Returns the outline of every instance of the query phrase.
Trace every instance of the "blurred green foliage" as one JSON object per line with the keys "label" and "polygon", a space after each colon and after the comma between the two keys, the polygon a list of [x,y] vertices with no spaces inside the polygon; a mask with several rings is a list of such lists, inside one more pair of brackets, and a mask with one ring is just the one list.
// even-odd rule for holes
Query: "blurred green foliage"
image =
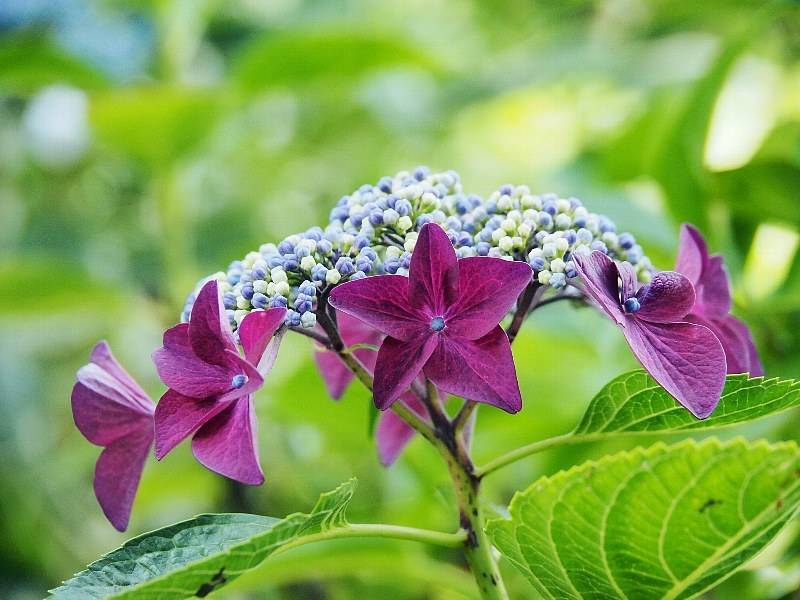
{"label": "blurred green foliage", "polygon": [[[107,525],[91,493],[92,465],[99,451],[83,440],[71,421],[69,397],[75,374],[98,339],[107,338],[119,359],[156,399],[163,391],[148,357],[196,281],[262,244],[325,222],[335,200],[366,182],[421,164],[460,171],[465,190],[485,195],[508,181],[580,199],[636,235],[659,268],[672,267],[679,223],[689,219],[703,229],[713,250],[724,253],[735,285],[736,313],[752,326],[769,375],[796,378],[800,353],[800,264],[795,254],[800,222],[800,6],[792,2],[757,3],[733,0],[708,3],[631,0],[548,2],[491,1],[241,0],[41,1],[9,0],[0,7],[0,552],[2,597],[34,598],[127,538]],[[382,470],[369,437],[368,395],[355,387],[337,404],[328,399],[311,360],[311,344],[290,336],[258,401],[261,452],[268,483],[256,490],[233,486],[194,463],[187,446],[147,466],[128,534],[134,534],[206,511],[245,510],[279,517],[297,510],[353,475],[362,482],[349,512],[352,522],[389,522],[448,530],[455,528],[445,471],[425,444],[414,441],[395,467]],[[617,329],[593,312],[555,304],[536,313],[514,346],[526,409],[516,417],[483,407],[474,446],[478,463],[521,444],[571,429],[604,382],[635,365]],[[456,554],[400,542],[340,541],[287,553],[224,591],[219,597],[314,598],[474,598],[473,584]],[[783,535],[766,555],[721,586],[713,598],[781,598],[800,587],[800,546],[795,529]],[[537,477],[603,454],[613,447],[589,445],[532,457],[487,480],[487,497],[500,508]],[[790,415],[730,431],[750,438],[797,439],[798,415]],[[514,598],[533,594],[523,578],[504,564]],[[637,442],[625,439],[613,448],[631,448]]]}

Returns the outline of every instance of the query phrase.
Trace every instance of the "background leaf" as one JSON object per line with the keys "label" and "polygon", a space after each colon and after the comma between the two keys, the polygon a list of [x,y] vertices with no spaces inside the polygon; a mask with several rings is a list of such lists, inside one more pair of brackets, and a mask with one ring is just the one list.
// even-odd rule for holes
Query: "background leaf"
{"label": "background leaf", "polygon": [[51,592],[54,600],[97,598],[177,599],[195,596],[203,597],[247,571],[256,567],[277,550],[301,537],[346,525],[345,509],[353,494],[356,483],[354,479],[331,492],[323,494],[310,514],[294,514],[282,519],[246,514],[207,514],[134,538]]}
{"label": "background leaf", "polygon": [[800,505],[800,451],[794,443],[773,445],[737,440],[726,445],[713,438],[700,444],[688,441],[669,447],[662,445],[617,454],[542,479],[514,498],[510,507],[511,519],[490,521],[486,528],[491,540],[546,598],[611,598],[664,599],[691,598],[719,582],[761,550],[793,516]]}
{"label": "background leaf", "polygon": [[744,374],[728,375],[719,406],[706,420],[698,420],[682,407],[642,369],[623,374],[609,382],[592,400],[581,422],[575,430],[574,434],[619,433],[662,433],[705,430],[740,424],[773,415],[800,405],[800,382],[789,380],[750,378]]}

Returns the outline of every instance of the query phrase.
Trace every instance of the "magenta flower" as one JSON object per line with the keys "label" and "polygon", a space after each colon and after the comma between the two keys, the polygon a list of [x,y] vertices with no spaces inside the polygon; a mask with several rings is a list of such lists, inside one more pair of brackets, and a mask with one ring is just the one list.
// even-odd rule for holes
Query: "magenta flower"
{"label": "magenta flower", "polygon": [[[385,411],[379,415],[375,433],[375,439],[381,464],[387,467],[394,463],[402,451],[415,435],[415,430],[393,412]],[[339,400],[354,376],[352,372],[334,353],[326,350],[320,350],[315,353],[315,359],[330,394],[335,400]],[[359,344],[379,345],[384,337],[381,333],[346,313],[340,311],[337,315],[337,322],[342,339],[348,347]],[[424,419],[428,416],[424,406],[414,393],[407,391],[398,399]],[[365,348],[353,350],[353,354],[361,361],[370,373],[374,372],[377,355],[375,351]]]}
{"label": "magenta flower", "polygon": [[[257,424],[252,394],[263,385],[263,375],[271,368],[277,348],[276,333],[283,323],[286,309],[280,308],[252,312],[243,319],[238,330],[245,357],[239,355],[220,297],[216,281],[210,281],[201,289],[193,306],[190,321],[173,327],[164,333],[164,346],[153,353],[153,358],[162,381],[170,388],[162,397],[155,410],[156,457],[160,460],[181,441],[193,434],[192,451],[199,462],[214,471],[232,479],[251,485],[262,484],[264,479],[257,452]],[[271,351],[264,353],[274,339]]]}
{"label": "magenta flower", "polygon": [[701,325],[685,322],[685,318],[695,303],[695,291],[687,278],[678,273],[667,271],[656,274],[650,283],[637,290],[637,280],[633,267],[627,262],[617,264],[601,252],[595,251],[588,255],[575,255],[576,268],[585,286],[585,290],[623,330],[626,339],[637,359],[656,381],[681,404],[701,420],[710,415],[719,402],[726,375],[725,353],[719,341],[711,330]]}
{"label": "magenta flower", "polygon": [[124,531],[127,527],[133,502],[147,456],[153,443],[153,420],[154,404],[141,388],[117,362],[105,341],[101,341],[93,349],[89,363],[79,370],[71,398],[73,417],[76,425],[83,435],[93,444],[104,447],[96,463],[94,482],[95,495],[106,517],[117,530]]}
{"label": "magenta flower", "polygon": [[459,260],[446,233],[437,224],[429,223],[422,227],[411,260],[408,277],[393,275],[374,276],[346,283],[332,290],[329,301],[333,306],[356,317],[387,335],[380,347],[375,368],[374,399],[378,409],[385,410],[394,402],[421,372],[445,392],[496,406],[513,414],[521,409],[521,398],[508,337],[499,323],[531,279],[531,268],[525,263],[485,257],[472,257]]}
{"label": "magenta flower", "polygon": [[696,293],[696,302],[685,320],[707,327],[714,332],[725,350],[728,373],[749,373],[753,378],[764,374],[752,336],[747,326],[737,318],[729,314],[732,306],[728,275],[724,269],[722,256],[709,254],[707,245],[701,233],[690,224],[683,224],[681,228],[678,255],[675,270],[683,274],[694,286]]}

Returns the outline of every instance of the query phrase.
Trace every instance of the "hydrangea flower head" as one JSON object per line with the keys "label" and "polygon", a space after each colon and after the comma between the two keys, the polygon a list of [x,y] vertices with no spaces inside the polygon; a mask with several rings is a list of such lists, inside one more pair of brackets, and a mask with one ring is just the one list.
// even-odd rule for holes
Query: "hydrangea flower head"
{"label": "hydrangea flower head", "polygon": [[725,350],[728,373],[749,373],[751,377],[756,377],[764,374],[752,336],[747,326],[737,318],[729,314],[732,307],[732,301],[728,277],[723,265],[723,257],[717,254],[710,256],[706,242],[701,233],[690,224],[683,224],[681,228],[678,253],[675,270],[685,276],[694,286],[696,293],[696,300],[686,320],[708,327],[714,332]]}
{"label": "hydrangea flower head", "polygon": [[421,371],[444,392],[497,406],[513,414],[521,409],[521,399],[508,337],[499,324],[531,279],[531,269],[527,263],[482,257],[458,258],[448,235],[440,226],[429,222],[423,226],[416,241],[407,277],[395,275],[376,276],[349,282],[333,289],[329,298],[331,305],[358,318],[387,336],[381,344],[375,368],[374,398],[377,407],[383,411],[395,402]]}
{"label": "hydrangea flower head", "polygon": [[193,434],[192,449],[197,460],[210,469],[234,480],[253,485],[261,484],[264,480],[257,452],[257,426],[252,394],[263,385],[263,373],[271,367],[274,352],[264,352],[283,323],[286,311],[280,308],[250,312],[242,322],[238,332],[245,356],[240,356],[220,298],[216,280],[211,280],[205,284],[194,303],[189,322],[174,326],[164,333],[164,346],[154,352],[153,358],[162,381],[170,388],[162,397],[155,411],[156,456],[159,460],[184,439]]}
{"label": "hydrangea flower head", "polygon": [[623,330],[625,337],[635,356],[656,381],[680,403],[698,418],[705,418],[711,414],[719,402],[726,375],[725,353],[720,342],[711,330],[701,325],[685,322],[685,318],[695,304],[695,291],[690,281],[679,273],[667,271],[656,274],[650,283],[638,289],[634,271],[628,263],[617,264],[603,253],[596,252],[575,256],[578,273],[584,284],[585,290]]}
{"label": "hydrangea flower head", "polygon": [[141,388],[119,364],[105,341],[101,341],[93,349],[89,363],[79,370],[71,398],[73,417],[77,427],[90,442],[104,448],[97,461],[94,478],[94,490],[99,503],[105,515],[117,530],[124,531],[127,527],[135,495],[147,456],[153,443],[153,420],[154,404]]}

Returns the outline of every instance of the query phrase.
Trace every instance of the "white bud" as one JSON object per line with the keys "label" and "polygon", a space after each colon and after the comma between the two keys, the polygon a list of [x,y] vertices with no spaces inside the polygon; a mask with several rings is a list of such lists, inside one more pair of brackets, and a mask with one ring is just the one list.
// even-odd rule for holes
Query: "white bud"
{"label": "white bud", "polygon": [[275,289],[274,287],[275,294],[284,296],[288,298],[290,291],[290,287],[287,281],[283,281],[275,283]]}
{"label": "white bud", "polygon": [[491,237],[492,240],[495,244],[499,242],[500,239],[506,235],[506,233],[502,228],[498,228],[493,231]]}
{"label": "white bud", "polygon": [[498,211],[503,212],[508,212],[514,208],[513,202],[509,196],[504,195],[499,198],[497,202]]}
{"label": "white bud", "polygon": [[312,328],[316,326],[316,314],[312,311],[307,311],[301,315],[301,326],[305,328]]}
{"label": "white bud", "polygon": [[328,269],[326,276],[326,282],[333,284],[337,284],[341,278],[341,274],[335,269]]}
{"label": "white bud", "polygon": [[235,310],[234,313],[234,319],[238,326],[242,321],[249,313],[249,311],[245,310]]}
{"label": "white bud", "polygon": [[567,239],[563,237],[562,237],[557,240],[556,245],[556,249],[560,252],[562,253],[567,251],[569,247],[569,243]]}
{"label": "white bud", "polygon": [[517,223],[513,220],[508,218],[502,221],[500,227],[503,230],[508,233],[513,232],[516,228]]}
{"label": "white bud", "polygon": [[560,258],[554,258],[550,263],[550,270],[554,273],[563,273],[566,267],[566,263]]}
{"label": "white bud", "polygon": [[509,252],[513,247],[512,237],[507,236],[503,236],[498,242],[498,246],[501,250],[505,252]]}
{"label": "white bud", "polygon": [[517,236],[513,236],[511,239],[512,239],[512,243],[513,247],[518,249],[523,248],[524,248],[525,244],[525,242],[522,237]]}
{"label": "white bud", "polygon": [[549,270],[541,270],[538,275],[538,280],[541,284],[545,285],[549,284],[552,274]]}
{"label": "white bud", "polygon": [[236,302],[237,308],[242,309],[249,309],[250,307],[250,301],[243,297],[244,296],[241,296],[237,297]]}
{"label": "white bud", "polygon": [[557,254],[556,244],[552,243],[547,243],[543,245],[541,252],[542,252],[541,256],[547,258],[554,258]]}
{"label": "white bud", "polygon": [[532,229],[527,223],[523,223],[518,226],[517,231],[520,237],[527,239],[531,235]]}
{"label": "white bud", "polygon": [[602,234],[601,239],[606,245],[608,248],[612,248],[618,246],[618,237],[616,233],[612,232],[606,232]]}
{"label": "white bud", "polygon": [[542,249],[540,248],[533,248],[529,253],[528,255],[529,259],[533,259],[542,256]]}
{"label": "white bud", "polygon": [[402,253],[398,247],[394,246],[387,246],[385,255],[387,259],[390,258],[399,258]]}
{"label": "white bud", "polygon": [[303,270],[309,271],[316,265],[316,261],[313,256],[309,255],[301,259],[300,265]]}
{"label": "white bud", "polygon": [[409,252],[413,252],[416,244],[417,239],[415,238],[410,238],[410,237],[406,239],[404,243],[404,247],[405,251]]}
{"label": "white bud", "polygon": [[255,292],[265,294],[267,290],[268,286],[267,282],[262,280],[258,280],[253,282],[253,287]]}
{"label": "white bud", "polygon": [[222,281],[218,283],[218,290],[220,294],[225,294],[223,293],[229,292],[233,290],[233,286],[231,286],[229,282],[225,281]]}
{"label": "white bud", "polygon": [[288,282],[288,277],[284,269],[280,267],[276,267],[275,269],[272,269],[270,274],[273,282],[277,283],[284,282]]}
{"label": "white bud", "polygon": [[400,215],[395,210],[390,208],[384,211],[383,215],[383,219],[384,223],[388,225],[392,225],[398,222]]}
{"label": "white bud", "polygon": [[397,224],[397,228],[402,232],[404,232],[411,228],[413,225],[412,221],[410,217],[406,215],[399,218]]}
{"label": "white bud", "polygon": [[556,216],[554,220],[556,225],[560,229],[567,229],[572,226],[572,219],[566,214],[561,213]]}
{"label": "white bud", "polygon": [[571,207],[571,206],[568,200],[564,199],[559,199],[557,202],[557,209],[559,213],[564,213],[569,211]]}
{"label": "white bud", "polygon": [[522,213],[518,210],[512,210],[507,214],[507,218],[513,220],[517,225],[521,223],[523,219]]}

